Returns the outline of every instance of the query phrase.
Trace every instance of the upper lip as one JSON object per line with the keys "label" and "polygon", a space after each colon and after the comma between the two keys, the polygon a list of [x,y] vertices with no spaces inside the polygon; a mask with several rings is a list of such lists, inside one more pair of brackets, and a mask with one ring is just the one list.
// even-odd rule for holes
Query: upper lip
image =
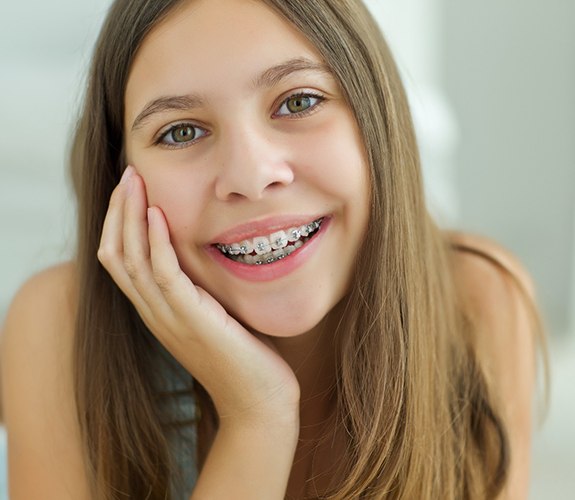
{"label": "upper lip", "polygon": [[257,236],[266,236],[280,230],[284,230],[310,223],[323,217],[322,215],[282,215],[280,216],[275,216],[240,224],[232,227],[215,236],[211,244],[230,244],[253,238]]}

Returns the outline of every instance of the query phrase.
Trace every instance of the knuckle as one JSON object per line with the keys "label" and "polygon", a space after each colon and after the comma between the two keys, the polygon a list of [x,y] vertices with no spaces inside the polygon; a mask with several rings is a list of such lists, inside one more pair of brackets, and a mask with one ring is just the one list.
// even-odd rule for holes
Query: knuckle
{"label": "knuckle", "polygon": [[133,258],[129,258],[125,257],[124,260],[124,268],[129,278],[133,281],[137,281],[139,274],[139,270],[141,267]]}
{"label": "knuckle", "polygon": [[110,247],[105,245],[101,245],[97,251],[97,258],[104,267],[108,267],[113,261],[117,256],[115,250]]}
{"label": "knuckle", "polygon": [[165,294],[171,292],[173,288],[173,279],[162,272],[157,270],[153,270],[153,276],[156,283],[161,292]]}

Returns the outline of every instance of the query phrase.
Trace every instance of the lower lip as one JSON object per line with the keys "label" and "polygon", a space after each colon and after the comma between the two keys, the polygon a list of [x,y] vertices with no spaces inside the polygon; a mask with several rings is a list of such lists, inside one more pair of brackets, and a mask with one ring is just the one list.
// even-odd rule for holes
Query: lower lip
{"label": "lower lip", "polygon": [[244,280],[255,282],[262,282],[275,280],[283,277],[293,272],[305,263],[312,255],[317,248],[329,225],[330,219],[325,217],[319,229],[309,241],[286,257],[270,264],[254,265],[249,265],[235,261],[224,256],[218,249],[213,246],[206,247],[206,250],[215,261],[234,275]]}

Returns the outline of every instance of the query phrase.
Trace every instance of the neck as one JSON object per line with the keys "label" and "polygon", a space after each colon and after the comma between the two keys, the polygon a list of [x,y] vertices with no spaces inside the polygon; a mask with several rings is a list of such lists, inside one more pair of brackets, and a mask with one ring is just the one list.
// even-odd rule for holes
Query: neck
{"label": "neck", "polygon": [[341,317],[341,306],[337,306],[315,329],[298,336],[289,338],[274,337],[272,340],[279,353],[292,368],[299,382],[301,394],[300,411],[300,429],[299,440],[289,481],[286,498],[316,497],[318,491],[325,493],[329,492],[342,476],[341,473],[344,469],[347,446],[347,438],[341,427],[336,426],[336,382],[337,372],[335,332]]}
{"label": "neck", "polygon": [[337,324],[340,317],[337,307],[313,329],[295,337],[286,338],[272,337],[272,341],[279,353],[290,366],[294,372],[299,382],[301,394],[300,411],[300,438],[311,438],[320,434],[325,425],[335,413],[336,357],[336,351],[334,338]]}

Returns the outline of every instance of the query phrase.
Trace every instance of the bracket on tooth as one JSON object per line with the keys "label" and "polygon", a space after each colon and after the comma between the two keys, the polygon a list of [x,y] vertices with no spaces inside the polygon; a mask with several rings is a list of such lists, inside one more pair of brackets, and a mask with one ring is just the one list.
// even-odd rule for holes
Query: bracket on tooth
{"label": "bracket on tooth", "polygon": [[[263,255],[273,250],[283,249],[290,243],[295,244],[303,237],[307,237],[311,233],[319,229],[324,219],[319,219],[308,224],[305,224],[297,228],[290,228],[287,232],[279,231],[273,234],[269,237],[258,237],[253,240],[253,244],[250,240],[245,240],[240,243],[236,243],[229,245],[218,244],[217,247],[222,253],[234,256],[243,255],[249,255],[255,250],[258,255]],[[264,263],[264,261],[254,262],[259,265]]]}
{"label": "bracket on tooth", "polygon": [[300,239],[301,235],[301,233],[300,229],[294,228],[289,230],[289,234],[288,239],[289,242],[294,242]]}
{"label": "bracket on tooth", "polygon": [[307,228],[308,234],[316,230],[320,227],[320,223],[317,221],[315,221],[307,225]]}
{"label": "bracket on tooth", "polygon": [[269,239],[265,237],[256,237],[253,241],[254,248],[255,252],[259,255],[263,255],[270,252],[271,251],[271,247]]}
{"label": "bracket on tooth", "polygon": [[272,250],[278,250],[287,246],[288,242],[288,238],[284,230],[273,233],[270,236],[270,242]]}
{"label": "bracket on tooth", "polygon": [[245,240],[240,243],[240,249],[242,254],[245,255],[251,254],[254,249],[252,244],[249,240]]}

